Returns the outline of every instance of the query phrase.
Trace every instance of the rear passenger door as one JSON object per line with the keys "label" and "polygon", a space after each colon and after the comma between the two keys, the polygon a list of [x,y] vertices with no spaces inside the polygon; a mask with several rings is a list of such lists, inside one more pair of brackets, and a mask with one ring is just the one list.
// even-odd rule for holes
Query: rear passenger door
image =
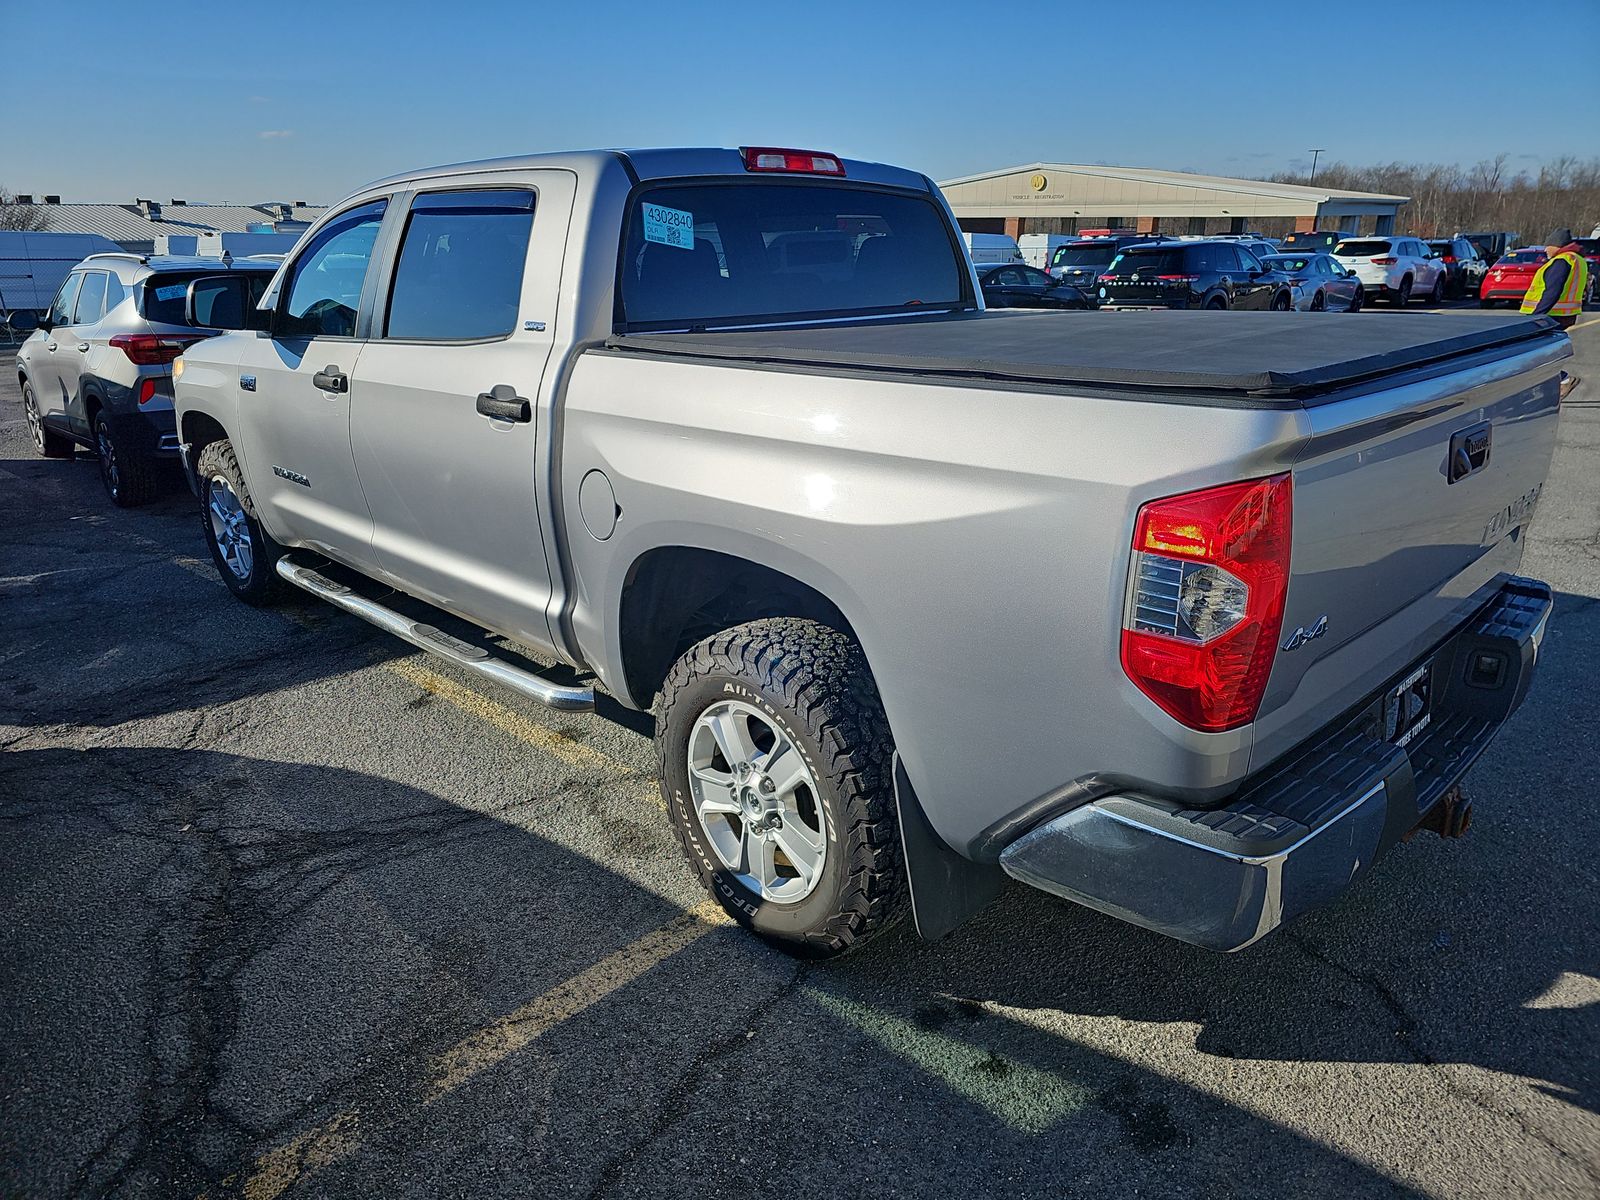
{"label": "rear passenger door", "polygon": [[541,529],[542,440],[549,406],[544,392],[546,369],[561,317],[556,305],[576,179],[570,172],[543,171],[475,178],[471,188],[418,192],[408,200],[397,251],[386,268],[372,335],[356,373],[352,417],[355,461],[374,522],[374,548],[381,567],[407,591],[536,647],[553,645],[545,614],[553,586]]}

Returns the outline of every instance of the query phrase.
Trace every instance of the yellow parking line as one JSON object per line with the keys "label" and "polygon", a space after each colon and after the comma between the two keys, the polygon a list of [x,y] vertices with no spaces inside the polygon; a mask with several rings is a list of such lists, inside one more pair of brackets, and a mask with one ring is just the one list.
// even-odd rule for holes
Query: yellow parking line
{"label": "yellow parking line", "polygon": [[1587,327],[1595,324],[1600,323],[1600,317],[1593,317],[1586,320],[1577,322],[1569,328],[1569,331]]}
{"label": "yellow parking line", "polygon": [[[732,923],[715,901],[707,900],[619,949],[511,1013],[461,1040],[434,1061],[435,1080],[421,1103],[430,1104],[611,995],[711,931]],[[272,1200],[313,1173],[352,1154],[359,1146],[362,1127],[382,1129],[405,1116],[399,1110],[363,1120],[359,1112],[347,1110],[258,1157],[241,1191],[247,1200]]]}

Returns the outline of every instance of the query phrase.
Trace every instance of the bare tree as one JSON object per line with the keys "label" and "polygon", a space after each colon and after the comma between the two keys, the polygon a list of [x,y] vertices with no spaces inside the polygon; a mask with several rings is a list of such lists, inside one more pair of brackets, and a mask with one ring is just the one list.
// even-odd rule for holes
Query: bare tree
{"label": "bare tree", "polygon": [[0,230],[8,230],[29,232],[46,230],[49,226],[48,214],[38,205],[18,203],[14,194],[0,185]]}
{"label": "bare tree", "polygon": [[[1600,218],[1600,157],[1584,160],[1567,154],[1550,160],[1534,174],[1508,171],[1509,155],[1502,153],[1467,168],[1446,164],[1392,162],[1360,167],[1334,161],[1318,168],[1318,182],[1331,188],[1411,196],[1411,202],[1400,210],[1397,228],[1427,237],[1447,236],[1457,232],[1508,230],[1519,234],[1525,242],[1536,242],[1558,226],[1586,233]],[[1275,182],[1300,183],[1304,179],[1290,172],[1271,177]],[[1262,232],[1274,232],[1265,227],[1273,222],[1262,221]]]}

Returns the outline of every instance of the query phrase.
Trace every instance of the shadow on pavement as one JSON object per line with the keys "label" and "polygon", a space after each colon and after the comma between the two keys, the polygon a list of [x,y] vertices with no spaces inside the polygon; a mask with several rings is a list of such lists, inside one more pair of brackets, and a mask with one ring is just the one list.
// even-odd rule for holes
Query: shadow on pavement
{"label": "shadow on pavement", "polygon": [[[631,953],[681,910],[612,871],[501,819],[371,775],[197,750],[126,749],[16,751],[4,758],[0,815],[10,865],[0,882],[4,992],[0,1032],[9,1097],[0,1116],[0,1190],[11,1194],[410,1195],[779,1194],[808,1177],[811,1194],[902,1194],[1129,1194],[1180,1173],[1198,1195],[1391,1194],[1401,1189],[1359,1162],[1170,1078],[933,992],[1072,1003],[1092,994],[1124,1009],[1153,976],[1186,969],[1182,955],[1126,954],[1127,988],[1068,964],[1021,955],[997,988],[978,985],[988,969],[956,948],[919,950],[906,937],[837,967],[804,967],[722,927],[616,983]],[[570,1016],[436,1096],[439,1062],[497,1042],[482,1032],[539,998]],[[1069,919],[1012,905],[991,921],[990,935],[1022,936],[1029,921]],[[1183,992],[1157,988],[1145,1011],[1193,1010]],[[874,973],[923,998],[904,1016]],[[1237,996],[1241,1008],[1264,1006],[1270,988]],[[574,1008],[573,986],[602,992]]]}

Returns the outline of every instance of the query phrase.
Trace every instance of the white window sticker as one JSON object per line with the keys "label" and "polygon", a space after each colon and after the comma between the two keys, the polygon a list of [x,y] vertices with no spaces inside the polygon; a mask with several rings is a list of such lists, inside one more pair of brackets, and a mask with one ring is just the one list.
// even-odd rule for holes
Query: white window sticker
{"label": "white window sticker", "polygon": [[694,219],[691,213],[645,202],[642,206],[645,241],[686,249],[693,249],[694,239],[693,233]]}
{"label": "white window sticker", "polygon": [[164,301],[177,299],[185,297],[187,293],[187,284],[173,284],[175,285],[158,286],[155,290],[155,295],[158,300]]}

